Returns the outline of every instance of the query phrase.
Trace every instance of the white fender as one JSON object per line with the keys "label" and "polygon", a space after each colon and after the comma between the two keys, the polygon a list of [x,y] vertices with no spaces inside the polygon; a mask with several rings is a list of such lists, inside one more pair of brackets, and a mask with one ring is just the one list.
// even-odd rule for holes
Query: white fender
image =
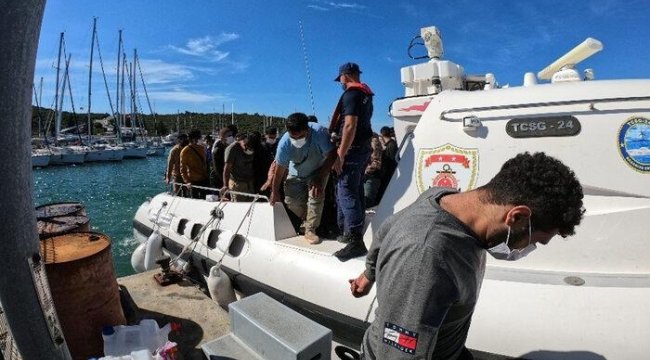
{"label": "white fender", "polygon": [[146,244],[145,242],[146,249],[144,261],[144,266],[146,270],[152,270],[156,268],[156,260],[163,256],[162,249],[162,237],[158,230],[154,230],[147,240]]}
{"label": "white fender", "polygon": [[144,264],[145,264],[146,242],[140,244],[133,252],[131,258],[131,263],[132,267],[136,273],[140,273],[146,271]]}
{"label": "white fender", "polygon": [[235,294],[231,281],[227,274],[221,270],[219,265],[215,265],[210,270],[207,281],[207,285],[211,298],[219,304],[222,308],[227,309],[229,304],[237,300]]}

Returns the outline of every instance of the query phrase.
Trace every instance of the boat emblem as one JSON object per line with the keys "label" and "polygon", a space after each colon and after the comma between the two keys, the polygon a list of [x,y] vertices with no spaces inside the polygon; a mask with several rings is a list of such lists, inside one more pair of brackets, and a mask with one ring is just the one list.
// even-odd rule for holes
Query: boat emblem
{"label": "boat emblem", "polygon": [[618,133],[617,144],[621,155],[628,165],[641,173],[650,174],[650,119],[639,117],[632,117],[623,123]]}
{"label": "boat emblem", "polygon": [[478,175],[478,149],[472,148],[463,148],[457,147],[451,144],[446,144],[439,147],[431,149],[420,149],[418,154],[416,172],[416,183],[420,194],[431,187],[447,187],[465,191],[473,189],[477,181]]}

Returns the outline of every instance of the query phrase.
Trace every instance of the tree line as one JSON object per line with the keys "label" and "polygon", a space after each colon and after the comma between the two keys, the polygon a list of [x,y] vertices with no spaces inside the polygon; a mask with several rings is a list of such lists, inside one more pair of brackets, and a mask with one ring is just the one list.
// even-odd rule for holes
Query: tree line
{"label": "tree line", "polygon": [[[270,125],[276,126],[282,131],[286,118],[256,113],[252,114],[244,113],[225,114],[219,113],[199,113],[186,111],[178,114],[137,114],[138,122],[143,124],[149,136],[163,136],[178,131],[187,133],[191,129],[199,129],[202,133],[207,134],[214,131],[218,134],[219,128],[227,125],[233,122],[241,132],[259,131],[263,133],[264,127]],[[38,136],[40,123],[41,134],[47,131],[51,136],[54,132],[54,113],[52,109],[32,106],[32,136]],[[87,134],[88,113],[75,113],[64,111],[62,115],[62,128],[77,127],[78,132],[74,130],[69,133],[75,133]],[[93,135],[111,135],[103,124],[96,120],[105,120],[106,125],[111,125],[115,129],[115,120],[107,113],[91,113],[92,129]],[[131,127],[132,123],[129,115],[122,126]]]}

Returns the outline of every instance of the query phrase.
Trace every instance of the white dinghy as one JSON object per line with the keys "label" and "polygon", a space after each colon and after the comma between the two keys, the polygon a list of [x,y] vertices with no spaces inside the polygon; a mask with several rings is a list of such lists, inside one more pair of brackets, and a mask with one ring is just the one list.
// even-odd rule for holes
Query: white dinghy
{"label": "white dinghy", "polygon": [[[407,206],[430,186],[448,186],[465,190],[473,189],[493,178],[505,160],[523,151],[543,151],[572,167],[584,187],[586,214],[575,235],[565,240],[557,238],[531,256],[516,262],[501,262],[489,258],[484,282],[466,345],[479,352],[531,359],[643,359],[650,353],[650,236],[646,222],[650,217],[650,80],[594,80],[590,70],[581,76],[573,67],[603,47],[597,40],[589,39],[540,73],[524,75],[524,87],[499,88],[492,74],[467,76],[461,66],[442,59],[442,46],[437,28],[423,28],[421,34],[429,52],[427,62],[402,68],[401,77],[406,96],[393,102],[391,109],[400,148],[400,162],[372,219],[368,219],[364,240],[369,247],[373,233],[387,217]],[[343,246],[334,240],[311,246],[295,233],[284,208],[260,202],[226,203],[182,198],[163,193],[144,203],[134,217],[134,234],[144,242],[154,231],[159,232],[163,251],[174,257],[183,252],[182,260],[205,275],[218,263],[242,296],[263,291],[333,330],[338,342],[358,347],[368,322],[373,320],[374,291],[360,299],[351,297],[347,280],[356,277],[364,268],[364,257],[341,262],[332,254]],[[159,253],[150,240],[149,249],[149,263]]]}

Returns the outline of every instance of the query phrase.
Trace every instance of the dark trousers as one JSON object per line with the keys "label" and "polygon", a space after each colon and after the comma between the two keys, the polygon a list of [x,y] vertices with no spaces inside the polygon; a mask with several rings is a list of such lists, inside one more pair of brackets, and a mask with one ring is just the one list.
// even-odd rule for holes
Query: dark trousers
{"label": "dark trousers", "polygon": [[[200,189],[193,186],[191,188],[191,198],[197,199],[201,199],[205,200],[206,194],[207,196],[208,191],[204,189]],[[209,186],[209,180],[204,180],[204,181],[193,183],[192,185],[207,187]]]}
{"label": "dark trousers", "polygon": [[354,146],[350,148],[344,160],[342,173],[338,176],[337,191],[337,219],[339,227],[345,234],[362,236],[362,234],[365,217],[365,205],[363,181],[365,169],[371,154],[371,149],[369,145],[358,147]]}

